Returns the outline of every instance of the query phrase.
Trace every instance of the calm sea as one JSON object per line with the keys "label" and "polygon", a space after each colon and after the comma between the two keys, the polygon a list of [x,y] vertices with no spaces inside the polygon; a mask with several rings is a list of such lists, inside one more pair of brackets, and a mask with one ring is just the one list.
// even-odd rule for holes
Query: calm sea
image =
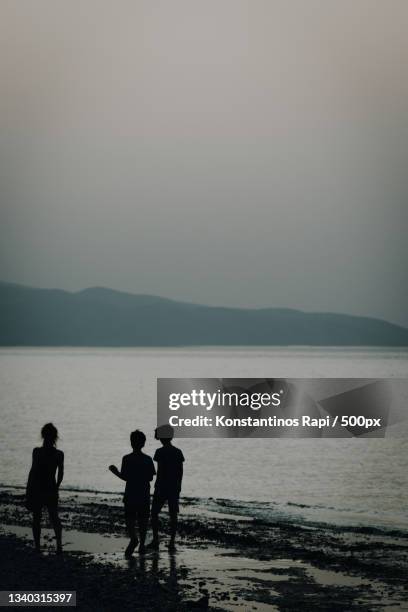
{"label": "calm sea", "polygon": [[[153,453],[156,445],[151,434],[156,424],[156,377],[408,377],[408,355],[406,351],[385,350],[290,348],[129,349],[17,348],[0,350],[0,483],[23,486],[30,465],[32,448],[40,443],[39,430],[46,421],[54,421],[61,433],[60,446],[66,454],[65,487],[103,491],[122,491],[121,483],[106,468],[111,463],[119,464],[123,454],[129,452],[128,435],[133,428],[140,428],[148,434],[147,453]],[[408,421],[390,428],[385,439],[257,439],[179,440],[186,458],[183,494],[190,497],[215,498],[269,503],[236,504],[236,507],[274,516],[359,524],[384,525],[407,528]]]}

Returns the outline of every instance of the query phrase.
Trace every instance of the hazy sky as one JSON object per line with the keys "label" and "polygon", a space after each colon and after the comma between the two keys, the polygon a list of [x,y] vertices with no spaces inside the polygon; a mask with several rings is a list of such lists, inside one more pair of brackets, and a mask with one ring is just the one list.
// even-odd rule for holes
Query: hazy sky
{"label": "hazy sky", "polygon": [[0,186],[1,208],[0,241],[0,279],[32,285],[76,290],[97,285],[211,304],[253,306],[278,306],[373,315],[408,325],[408,35],[408,0],[191,0],[0,1]]}

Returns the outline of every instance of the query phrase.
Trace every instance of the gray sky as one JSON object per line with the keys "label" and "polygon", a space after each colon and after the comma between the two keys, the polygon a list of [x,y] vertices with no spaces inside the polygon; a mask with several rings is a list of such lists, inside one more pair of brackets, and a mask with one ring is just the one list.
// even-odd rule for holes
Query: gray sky
{"label": "gray sky", "polygon": [[74,290],[97,285],[211,304],[250,306],[282,306],[377,316],[408,325],[407,263],[408,259],[408,2],[404,0],[202,0],[28,1],[2,0],[0,11],[0,181],[1,213],[0,236],[0,279],[33,285]]}

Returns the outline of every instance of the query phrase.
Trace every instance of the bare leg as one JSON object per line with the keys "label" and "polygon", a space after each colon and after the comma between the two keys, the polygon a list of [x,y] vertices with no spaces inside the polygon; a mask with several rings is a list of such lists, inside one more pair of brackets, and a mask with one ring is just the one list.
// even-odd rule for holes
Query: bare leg
{"label": "bare leg", "polygon": [[146,515],[145,513],[141,512],[138,517],[138,521],[139,531],[140,540],[139,553],[143,553],[145,550],[145,543],[147,531],[148,523],[148,514]]}
{"label": "bare leg", "polygon": [[135,518],[133,517],[126,516],[126,527],[127,531],[130,541],[126,549],[125,554],[127,557],[131,557],[137,545],[138,541],[135,530]]}
{"label": "bare leg", "polygon": [[33,536],[35,548],[38,552],[40,551],[40,547],[41,525],[41,514],[42,514],[41,510],[38,510],[33,512],[33,519],[32,526]]}
{"label": "bare leg", "polygon": [[151,523],[153,535],[153,540],[147,547],[155,550],[159,550],[159,514],[166,500],[165,496],[157,495],[155,490],[151,510]]}
{"label": "bare leg", "polygon": [[174,550],[175,546],[175,540],[177,529],[178,516],[177,512],[171,512],[170,515],[170,539],[169,548]]}
{"label": "bare leg", "polygon": [[58,510],[55,508],[50,508],[49,511],[49,517],[55,533],[57,549],[58,554],[62,553],[62,527],[61,522],[58,515]]}
{"label": "bare leg", "polygon": [[157,512],[153,512],[151,516],[151,522],[153,534],[153,540],[152,544],[157,545],[158,545],[159,541],[159,516]]}

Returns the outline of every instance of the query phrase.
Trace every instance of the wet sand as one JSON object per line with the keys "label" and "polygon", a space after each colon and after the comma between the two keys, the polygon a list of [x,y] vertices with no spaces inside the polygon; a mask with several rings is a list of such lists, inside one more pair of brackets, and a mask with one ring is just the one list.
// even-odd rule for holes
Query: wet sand
{"label": "wet sand", "polygon": [[164,532],[159,553],[151,552],[141,557],[137,554],[128,562],[122,554],[127,543],[124,532],[122,503],[119,495],[62,492],[60,505],[64,531],[64,556],[56,557],[53,533],[44,519],[43,552],[39,556],[32,549],[29,514],[24,507],[23,489],[1,488],[0,493],[0,589],[56,589],[77,590],[78,609],[103,611],[124,610],[190,611],[196,609],[227,610],[330,610],[408,610],[406,583],[408,563],[408,534],[395,530],[343,527],[319,524],[299,524],[282,520],[261,520],[243,512],[237,513],[232,502],[218,500],[216,513],[210,500],[184,498],[180,518],[180,536],[176,553],[170,554],[166,548],[168,528],[166,512],[163,513],[162,527]]}

